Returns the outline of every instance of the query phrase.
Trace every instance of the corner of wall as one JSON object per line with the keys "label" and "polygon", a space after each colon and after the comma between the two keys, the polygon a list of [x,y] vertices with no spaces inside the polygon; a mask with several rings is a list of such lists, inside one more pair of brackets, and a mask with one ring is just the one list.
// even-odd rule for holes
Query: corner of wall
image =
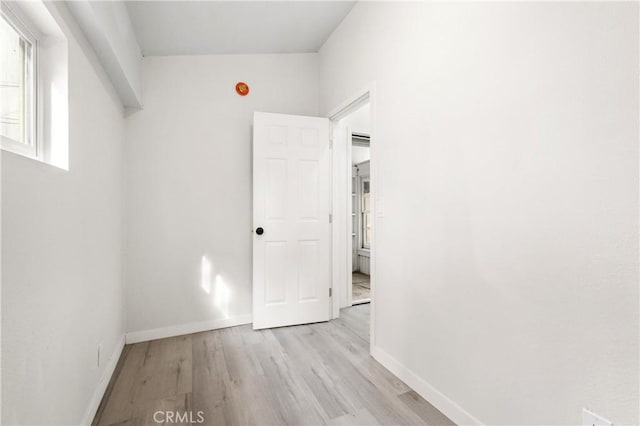
{"label": "corner of wall", "polygon": [[395,375],[402,380],[427,401],[458,425],[476,425],[480,426],[484,424],[463,408],[445,395],[425,380],[409,369],[378,346],[372,347],[372,357]]}
{"label": "corner of wall", "polygon": [[91,425],[107,389],[110,381],[116,369],[119,360],[125,345],[125,335],[123,334],[119,340],[114,351],[109,359],[102,376],[99,381],[88,406],[82,419],[81,424],[86,425]]}

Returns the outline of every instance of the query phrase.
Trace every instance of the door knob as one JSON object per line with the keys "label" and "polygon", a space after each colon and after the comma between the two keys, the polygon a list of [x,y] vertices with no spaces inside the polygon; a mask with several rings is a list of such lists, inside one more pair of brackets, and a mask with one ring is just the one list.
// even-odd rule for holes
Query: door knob
{"label": "door knob", "polygon": [[256,227],[256,234],[258,235],[262,235],[264,233],[264,229],[262,227],[258,227],[257,229]]}

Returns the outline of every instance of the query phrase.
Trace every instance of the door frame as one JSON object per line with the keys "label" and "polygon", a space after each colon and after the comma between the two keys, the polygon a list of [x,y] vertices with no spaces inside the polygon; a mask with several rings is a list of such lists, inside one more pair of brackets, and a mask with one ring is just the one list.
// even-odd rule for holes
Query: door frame
{"label": "door frame", "polygon": [[[347,220],[347,212],[352,198],[350,185],[351,179],[351,138],[347,138],[346,128],[338,125],[339,121],[368,103],[370,107],[370,154],[371,208],[373,213],[371,217],[372,232],[370,250],[370,283],[371,287],[370,316],[370,352],[375,345],[376,305],[376,249],[378,190],[376,128],[376,107],[375,82],[372,82],[333,108],[328,115],[330,122],[330,134],[332,146],[332,166],[331,170],[332,204],[331,208],[333,220],[331,248],[332,270],[332,319],[338,318],[340,311],[340,295],[345,291],[352,291],[347,288],[352,272],[350,242],[352,238],[349,226],[336,226],[337,221]],[[342,259],[346,257],[347,261],[342,268],[333,265],[343,265]],[[333,166],[341,164],[345,165],[344,170]],[[344,217],[340,217],[340,212],[345,212]],[[344,175],[349,178],[344,180]]]}

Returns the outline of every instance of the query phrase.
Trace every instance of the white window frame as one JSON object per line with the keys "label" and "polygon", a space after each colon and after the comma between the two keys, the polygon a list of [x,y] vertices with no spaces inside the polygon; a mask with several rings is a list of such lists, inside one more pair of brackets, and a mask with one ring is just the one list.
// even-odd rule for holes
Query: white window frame
{"label": "white window frame", "polygon": [[31,89],[27,96],[28,105],[25,109],[25,120],[26,134],[24,143],[0,135],[0,149],[31,158],[37,159],[41,156],[42,150],[39,141],[39,116],[38,112],[39,108],[39,85],[38,58],[39,46],[38,39],[28,25],[14,13],[4,1],[0,10],[1,16],[15,31],[31,45],[31,52],[28,70],[28,79],[31,85]]}
{"label": "white window frame", "polygon": [[[370,250],[370,242],[365,244],[366,228],[365,216],[368,212],[371,216],[371,209],[367,212],[364,207],[365,205],[364,200],[365,196],[364,187],[366,181],[369,185],[369,193],[367,193],[370,198],[371,194],[371,184],[369,175],[359,177],[360,183],[360,207],[359,211],[360,215],[360,245],[359,243],[361,249]],[[371,208],[371,200],[369,200],[369,205]],[[369,222],[371,222],[371,218]]]}

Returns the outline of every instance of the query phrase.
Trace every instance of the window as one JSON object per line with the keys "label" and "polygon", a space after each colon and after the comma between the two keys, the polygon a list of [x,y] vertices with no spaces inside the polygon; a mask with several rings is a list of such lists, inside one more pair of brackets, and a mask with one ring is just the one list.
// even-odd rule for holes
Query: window
{"label": "window", "polygon": [[37,157],[38,153],[36,139],[36,51],[37,47],[36,40],[20,21],[3,5],[0,23],[0,141],[2,149],[32,157]]}
{"label": "window", "polygon": [[362,197],[361,204],[362,208],[361,213],[362,235],[362,248],[369,249],[371,240],[371,216],[370,193],[370,181],[367,177],[366,179],[362,179],[362,184],[361,191]]}

